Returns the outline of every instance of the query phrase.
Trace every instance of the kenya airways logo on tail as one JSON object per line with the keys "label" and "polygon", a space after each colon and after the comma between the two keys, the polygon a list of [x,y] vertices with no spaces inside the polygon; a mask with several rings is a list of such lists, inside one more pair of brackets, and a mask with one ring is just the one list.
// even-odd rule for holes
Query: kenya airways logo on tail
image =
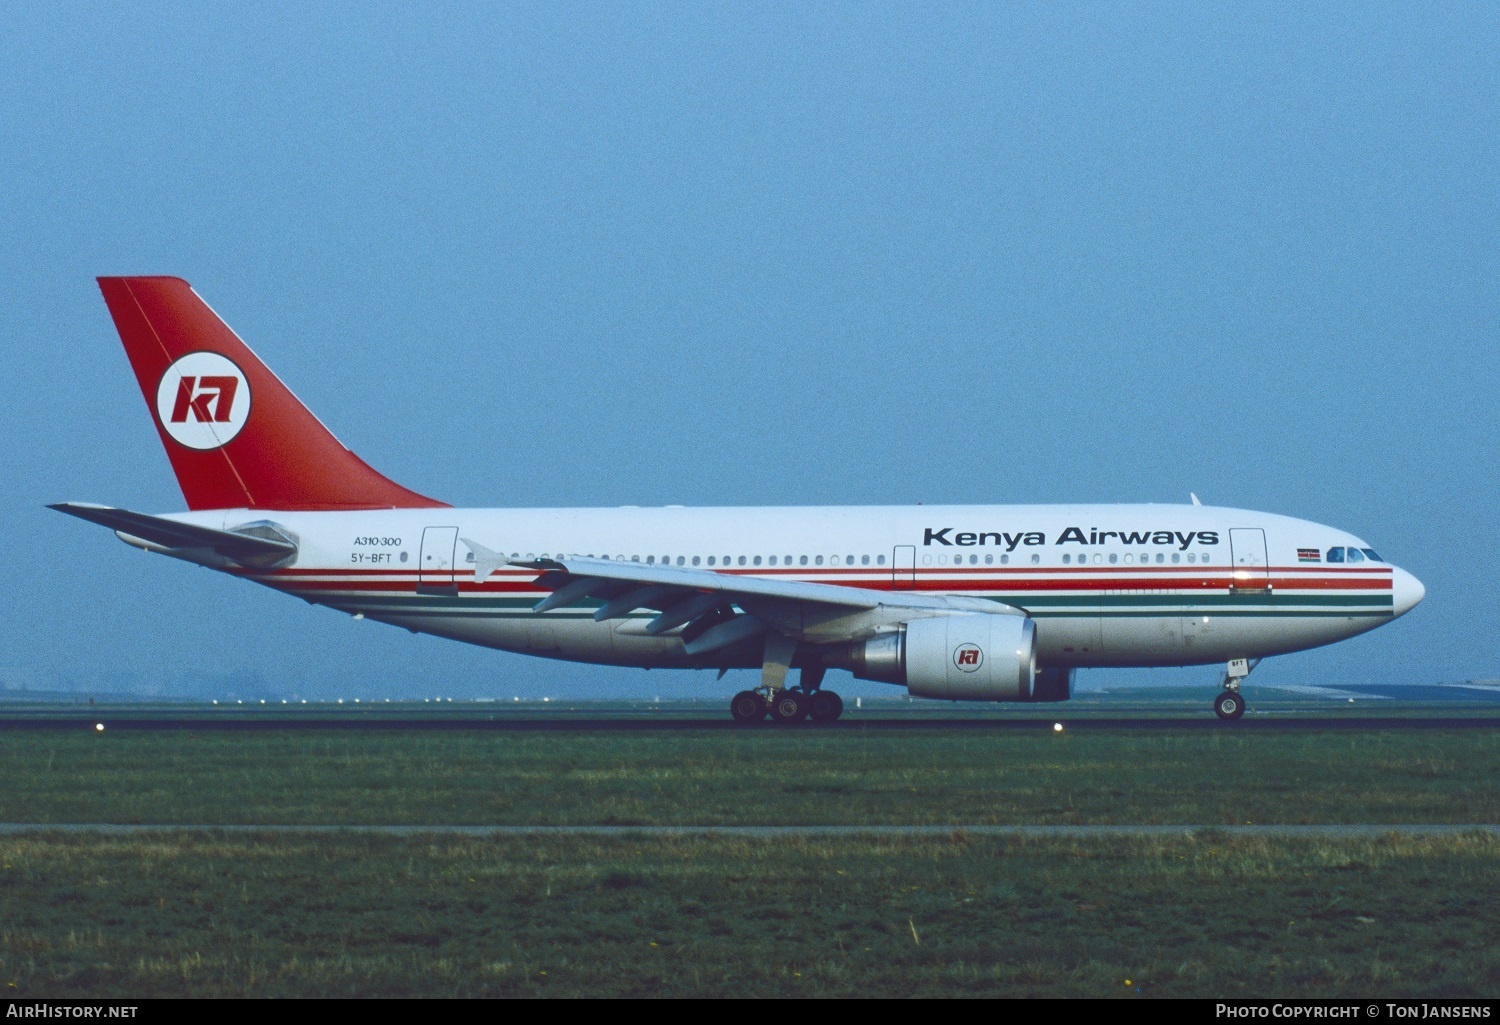
{"label": "kenya airways logo on tail", "polygon": [[251,404],[250,388],[244,374],[237,365],[222,355],[210,352],[195,352],[179,359],[170,366],[159,382],[156,405],[159,421],[168,434],[181,445],[198,450],[208,450],[222,447],[236,436],[248,420]]}

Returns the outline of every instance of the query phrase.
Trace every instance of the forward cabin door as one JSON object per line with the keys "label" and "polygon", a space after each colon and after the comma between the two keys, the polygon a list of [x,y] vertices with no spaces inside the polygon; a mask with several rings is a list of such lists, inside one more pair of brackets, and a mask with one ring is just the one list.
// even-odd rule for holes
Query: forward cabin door
{"label": "forward cabin door", "polygon": [[428,527],[424,529],[419,560],[418,591],[429,592],[456,593],[455,572],[455,554],[458,531],[456,527]]}
{"label": "forward cabin door", "polygon": [[916,558],[916,551],[915,546],[894,546],[892,564],[893,584],[894,588],[898,590],[915,590]]}
{"label": "forward cabin door", "polygon": [[1265,591],[1269,589],[1269,570],[1264,530],[1260,528],[1234,528],[1229,531],[1233,572],[1233,587],[1237,590],[1252,590]]}

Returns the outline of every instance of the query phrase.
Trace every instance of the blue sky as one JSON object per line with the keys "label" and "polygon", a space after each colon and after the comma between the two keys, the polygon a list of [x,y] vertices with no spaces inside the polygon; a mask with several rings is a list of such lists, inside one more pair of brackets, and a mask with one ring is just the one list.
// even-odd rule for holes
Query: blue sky
{"label": "blue sky", "polygon": [[[1203,500],[1299,516],[1353,530],[1427,583],[1428,600],[1406,619],[1346,644],[1265,663],[1264,682],[1401,682],[1496,677],[1496,328],[1500,299],[1500,9],[1484,4],[541,4],[496,5],[22,5],[9,11],[0,82],[5,327],[0,424],[7,455],[0,505],[13,553],[0,570],[13,607],[0,621],[0,668],[138,683],[198,672],[348,693],[717,693],[711,676],[564,666],[427,639],[337,615],[124,547],[104,532],[41,508],[67,499],[170,512],[182,501],[92,279],[96,274],[163,273],[185,276],[351,448],[401,483],[460,505],[840,504]],[[1088,674],[1093,683],[1214,681],[1204,670]]]}

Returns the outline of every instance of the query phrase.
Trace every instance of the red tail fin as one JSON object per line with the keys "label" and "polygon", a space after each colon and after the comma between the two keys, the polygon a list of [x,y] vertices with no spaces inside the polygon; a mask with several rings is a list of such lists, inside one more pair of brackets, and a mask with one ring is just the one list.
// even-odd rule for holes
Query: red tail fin
{"label": "red tail fin", "polygon": [[384,477],[343,446],[182,279],[167,277],[100,277],[98,281],[190,509],[247,508],[309,510],[439,507],[443,505],[406,489]]}

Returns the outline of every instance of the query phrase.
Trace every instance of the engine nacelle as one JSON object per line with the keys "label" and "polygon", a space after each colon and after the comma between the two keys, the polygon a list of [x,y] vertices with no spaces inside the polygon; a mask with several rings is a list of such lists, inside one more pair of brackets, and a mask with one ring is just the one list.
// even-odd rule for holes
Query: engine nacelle
{"label": "engine nacelle", "polygon": [[856,677],[905,685],[913,696],[951,700],[1004,701],[1058,700],[1038,697],[1035,686],[1037,677],[1035,628],[1030,618],[1010,615],[966,614],[916,619],[853,647],[850,653],[850,667]]}

